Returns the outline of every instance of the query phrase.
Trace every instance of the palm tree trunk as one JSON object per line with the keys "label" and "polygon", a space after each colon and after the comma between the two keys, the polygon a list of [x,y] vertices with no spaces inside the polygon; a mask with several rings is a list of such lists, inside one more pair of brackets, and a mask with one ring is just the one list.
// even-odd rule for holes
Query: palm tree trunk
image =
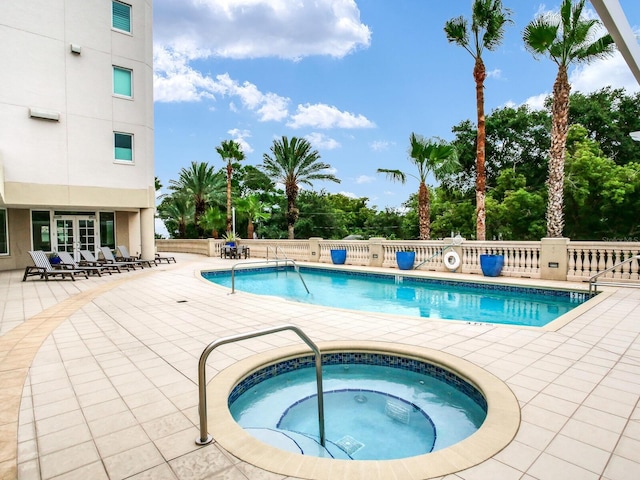
{"label": "palm tree trunk", "polygon": [[419,232],[420,236],[420,240],[430,240],[430,197],[428,188],[425,183],[421,182],[419,186],[418,199]]}
{"label": "palm tree trunk", "polygon": [[547,233],[547,237],[554,238],[563,237],[564,215],[563,211],[564,203],[563,195],[566,140],[568,131],[568,121],[570,86],[568,79],[566,66],[560,65],[553,90],[551,141],[548,177]]}
{"label": "palm tree trunk", "polygon": [[479,55],[475,62],[473,74],[476,84],[477,118],[477,140],[476,163],[476,239],[484,241],[486,237],[486,220],[485,199],[486,183],[485,160],[485,141],[486,137],[484,105],[484,81],[486,77],[485,65]]}
{"label": "palm tree trunk", "polygon": [[227,224],[226,228],[229,233],[232,229],[232,225],[231,192],[232,165],[228,161],[227,168],[227,219],[226,217]]}
{"label": "palm tree trunk", "polygon": [[298,193],[298,187],[295,183],[291,182],[286,184],[285,191],[287,198],[287,213],[286,215],[288,227],[288,238],[292,241],[294,238],[294,226],[297,220],[299,215],[299,211],[296,206],[296,201]]}

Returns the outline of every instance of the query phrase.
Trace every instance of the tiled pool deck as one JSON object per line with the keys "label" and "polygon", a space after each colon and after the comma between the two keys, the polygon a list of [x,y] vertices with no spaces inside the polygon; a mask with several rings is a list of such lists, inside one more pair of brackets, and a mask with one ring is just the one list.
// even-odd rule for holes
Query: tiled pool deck
{"label": "tiled pool deck", "polygon": [[[178,263],[146,270],[74,281],[22,281],[22,271],[0,272],[0,479],[8,479],[250,479],[276,480],[286,478],[242,462],[216,444],[198,448],[197,363],[203,348],[215,338],[286,323],[296,324],[315,342],[348,340],[381,341],[442,350],[483,367],[507,383],[520,402],[522,419],[518,433],[509,446],[484,463],[445,477],[452,479],[640,479],[640,289],[617,289],[613,294],[556,331],[442,321],[342,311],[238,294],[234,295],[199,278],[199,271],[234,261],[177,254]],[[240,359],[283,346],[300,344],[294,333],[284,332],[220,347],[210,356],[208,378]]]}

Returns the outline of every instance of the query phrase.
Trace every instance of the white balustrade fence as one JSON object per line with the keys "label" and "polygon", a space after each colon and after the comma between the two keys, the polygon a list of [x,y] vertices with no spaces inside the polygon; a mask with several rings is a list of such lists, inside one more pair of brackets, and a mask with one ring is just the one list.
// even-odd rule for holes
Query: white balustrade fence
{"label": "white balustrade fence", "polygon": [[[512,241],[464,241],[458,246],[451,246],[451,239],[427,241],[410,241],[375,239],[367,240],[326,240],[316,238],[307,240],[240,240],[240,244],[250,247],[251,258],[265,258],[286,257],[294,260],[322,263],[332,263],[330,252],[333,248],[347,250],[346,264],[363,266],[378,265],[388,268],[396,268],[395,252],[411,250],[416,252],[415,265],[420,271],[447,271],[443,261],[443,249],[449,246],[461,256],[461,266],[455,271],[461,273],[481,274],[480,254],[498,254],[504,256],[503,276],[526,278],[542,278],[542,259],[543,242],[529,241],[518,242]],[[612,242],[566,241],[566,281],[587,281],[591,276],[635,255],[640,255],[640,242]],[[219,257],[224,240],[204,239],[200,240],[157,240],[157,251],[192,253]],[[619,282],[629,281],[640,282],[640,261],[633,261],[603,276]]]}

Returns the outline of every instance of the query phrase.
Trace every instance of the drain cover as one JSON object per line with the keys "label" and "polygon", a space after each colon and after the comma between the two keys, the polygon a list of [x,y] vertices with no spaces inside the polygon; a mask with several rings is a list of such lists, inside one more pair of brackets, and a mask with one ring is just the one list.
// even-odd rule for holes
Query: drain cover
{"label": "drain cover", "polygon": [[347,435],[342,438],[336,442],[336,445],[346,453],[351,456],[363,447],[364,447],[364,444],[358,441],[349,435]]}

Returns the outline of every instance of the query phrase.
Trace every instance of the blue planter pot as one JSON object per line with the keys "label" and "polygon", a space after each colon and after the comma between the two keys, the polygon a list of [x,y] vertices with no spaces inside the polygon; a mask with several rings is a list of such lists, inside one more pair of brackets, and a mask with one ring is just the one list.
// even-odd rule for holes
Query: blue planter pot
{"label": "blue planter pot", "polygon": [[347,250],[345,249],[331,249],[330,252],[333,265],[334,264],[344,264],[346,260]]}
{"label": "blue planter pot", "polygon": [[51,264],[54,265],[62,263],[60,258],[56,256],[49,259]]}
{"label": "blue planter pot", "polygon": [[412,270],[415,260],[415,251],[401,251],[396,253],[396,258],[397,264],[399,269],[404,270]]}
{"label": "blue planter pot", "polygon": [[484,275],[490,277],[495,277],[499,276],[503,267],[504,263],[504,255],[496,255],[484,254],[480,256],[480,263],[481,269]]}

